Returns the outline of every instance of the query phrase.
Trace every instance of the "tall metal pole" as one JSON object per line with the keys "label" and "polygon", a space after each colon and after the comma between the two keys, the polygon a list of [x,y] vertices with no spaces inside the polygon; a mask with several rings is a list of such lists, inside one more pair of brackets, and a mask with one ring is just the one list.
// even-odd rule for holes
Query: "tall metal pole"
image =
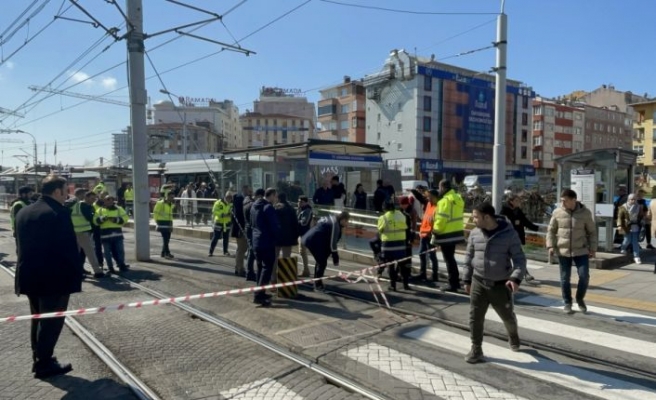
{"label": "tall metal pole", "polygon": [[150,211],[149,207],[150,195],[148,184],[148,175],[147,162],[148,158],[146,122],[146,113],[147,95],[145,85],[143,18],[142,0],[126,0],[127,16],[131,27],[127,39],[127,46],[129,57],[129,85],[131,109],[131,119],[133,154],[132,161],[133,167],[134,209],[135,255],[138,261],[146,261],[150,259],[150,234],[149,227]]}
{"label": "tall metal pole", "polygon": [[184,160],[187,161],[188,157],[188,152],[187,148],[188,144],[188,140],[187,135],[188,135],[187,130],[187,114],[185,109],[183,119],[183,136],[184,156]]}
{"label": "tall metal pole", "polygon": [[495,70],[496,74],[495,93],[495,120],[493,162],[493,180],[492,201],[496,210],[500,212],[503,200],[506,171],[506,146],[505,142],[506,136],[506,77],[507,71],[506,67],[507,47],[507,15],[503,12],[503,6],[497,20],[496,65]]}

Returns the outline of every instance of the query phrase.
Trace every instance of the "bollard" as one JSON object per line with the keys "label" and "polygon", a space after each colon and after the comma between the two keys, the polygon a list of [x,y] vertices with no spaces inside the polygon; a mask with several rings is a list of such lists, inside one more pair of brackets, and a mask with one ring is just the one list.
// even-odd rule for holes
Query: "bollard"
{"label": "bollard", "polygon": [[[277,283],[293,282],[297,280],[297,257],[288,257],[286,258],[279,258],[276,276],[277,276]],[[287,298],[295,298],[298,293],[298,289],[296,285],[280,287],[277,290],[278,297]]]}

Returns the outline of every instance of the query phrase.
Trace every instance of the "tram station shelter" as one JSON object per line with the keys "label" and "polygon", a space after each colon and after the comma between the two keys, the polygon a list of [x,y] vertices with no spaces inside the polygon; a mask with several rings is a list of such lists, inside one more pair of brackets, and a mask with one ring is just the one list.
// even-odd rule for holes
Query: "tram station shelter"
{"label": "tram station shelter", "polygon": [[614,233],[616,225],[614,218],[614,201],[621,186],[625,187],[628,193],[632,193],[635,189],[634,174],[638,153],[630,150],[614,148],[578,152],[554,159],[557,166],[557,185],[559,194],[565,188],[571,188],[576,191],[578,200],[593,211],[597,223],[599,243],[599,248],[609,252],[613,250]]}
{"label": "tram station shelter", "polygon": [[[352,193],[358,183],[362,183],[368,192],[372,193],[375,188],[375,183],[382,175],[383,165],[382,154],[386,152],[381,146],[368,144],[315,139],[310,139],[306,142],[236,150],[224,152],[222,156],[223,171],[233,171],[229,185],[237,189],[246,184],[255,189],[271,187],[282,189],[293,187],[300,190],[310,198],[316,189],[336,175],[345,185],[348,193]],[[289,201],[296,201],[293,197]]]}

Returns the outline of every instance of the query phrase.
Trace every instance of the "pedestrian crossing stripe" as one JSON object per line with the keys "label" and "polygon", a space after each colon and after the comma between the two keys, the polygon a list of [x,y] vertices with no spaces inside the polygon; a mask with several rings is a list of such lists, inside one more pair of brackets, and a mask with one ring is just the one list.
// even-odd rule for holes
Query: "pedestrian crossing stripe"
{"label": "pedestrian crossing stripe", "polygon": [[[278,265],[276,273],[277,282],[280,283],[294,282],[298,280],[297,273],[297,258],[295,257],[278,258]],[[298,289],[296,285],[289,286],[281,287],[276,290],[279,297],[288,298],[295,298],[298,293]]]}
{"label": "pedestrian crossing stripe", "polygon": [[[559,362],[532,352],[512,352],[505,346],[501,346],[489,343],[483,343],[483,350],[487,363],[511,370],[536,379],[558,385],[565,388],[588,395],[595,396],[609,400],[656,400],[656,389],[649,388],[588,369]],[[406,337],[418,340],[435,347],[464,355],[469,351],[471,344],[470,337],[453,332],[433,327],[423,327],[403,334]]]}

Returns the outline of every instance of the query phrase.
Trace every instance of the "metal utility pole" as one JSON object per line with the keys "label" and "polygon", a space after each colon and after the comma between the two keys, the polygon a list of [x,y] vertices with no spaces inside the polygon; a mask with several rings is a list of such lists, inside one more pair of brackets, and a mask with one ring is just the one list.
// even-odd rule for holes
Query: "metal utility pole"
{"label": "metal utility pole", "polygon": [[147,94],[145,84],[143,16],[142,0],[126,0],[127,13],[130,29],[127,35],[127,46],[129,57],[129,85],[131,109],[131,121],[133,152],[132,162],[133,176],[133,187],[135,192],[134,207],[135,256],[138,261],[150,261],[150,229],[149,225],[150,213],[149,205],[150,199],[150,193],[148,183],[148,170],[147,166],[148,154],[147,143],[146,114]]}
{"label": "metal utility pole", "polygon": [[507,16],[504,12],[504,5],[505,1],[502,1],[501,12],[498,16],[497,21],[496,60],[495,72],[496,76],[495,89],[495,120],[493,162],[493,177],[492,200],[495,209],[500,212],[503,200],[506,172],[506,146],[505,142],[506,136],[506,78],[507,70],[506,66],[507,50]]}

